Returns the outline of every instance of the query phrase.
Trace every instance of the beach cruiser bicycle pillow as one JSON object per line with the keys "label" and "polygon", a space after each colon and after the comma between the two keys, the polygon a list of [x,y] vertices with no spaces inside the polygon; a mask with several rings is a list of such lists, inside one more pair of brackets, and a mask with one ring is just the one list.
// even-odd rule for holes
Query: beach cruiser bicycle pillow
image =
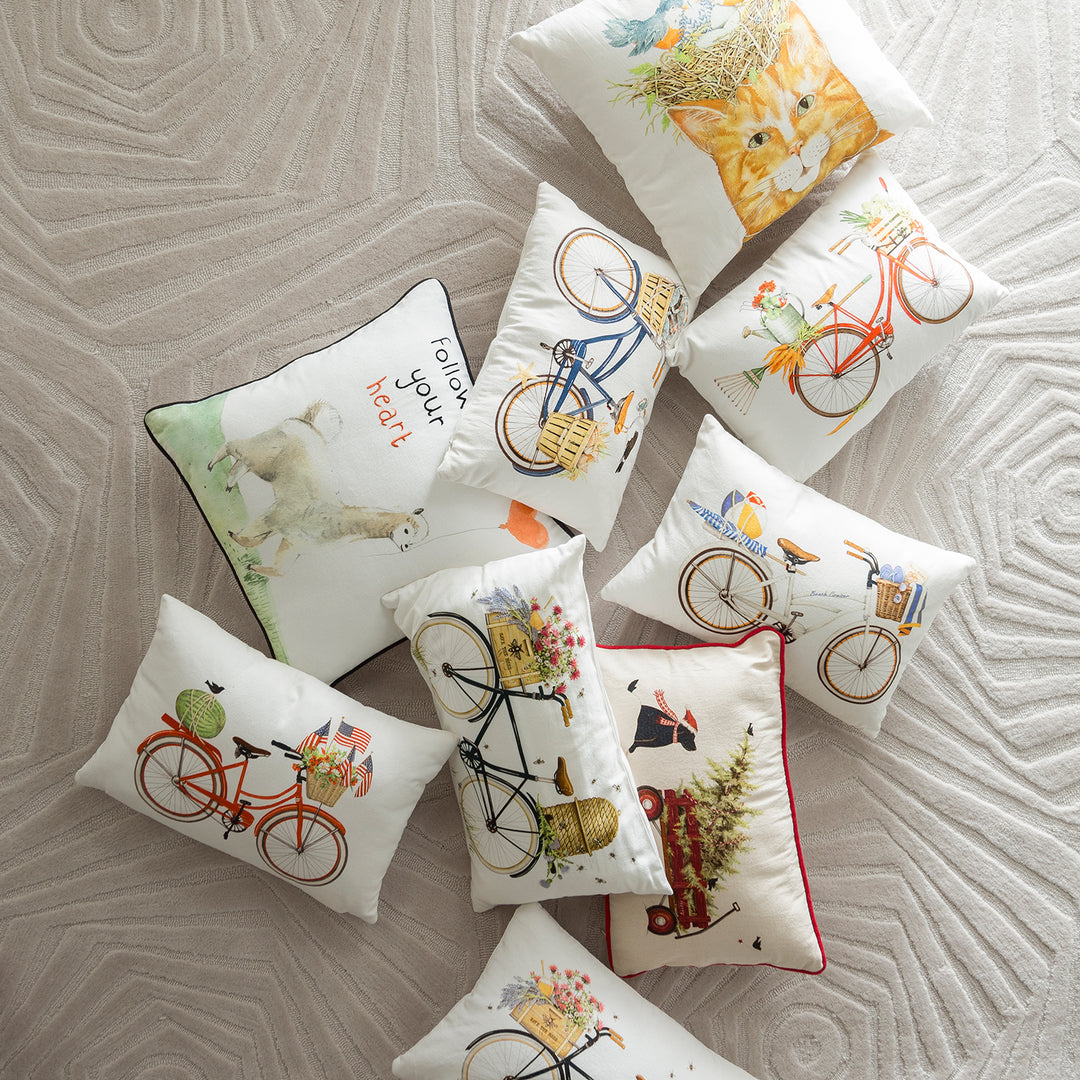
{"label": "beach cruiser bicycle pillow", "polygon": [[410,640],[412,657],[428,686],[442,726],[460,740],[450,762],[471,861],[472,904],[478,912],[502,903],[610,892],[665,893],[666,879],[619,740],[597,666],[590,612],[581,569],[585,538],[580,536],[559,547],[473,567],[442,571],[397,590],[383,599]]}
{"label": "beach cruiser bicycle pillow", "polygon": [[653,224],[694,301],[737,252],[741,244],[784,214],[841,163],[910,126],[930,123],[928,113],[843,0],[747,0],[738,4],[715,0],[587,0],[515,35],[511,40],[529,54],[616,164],[636,202]]}
{"label": "beach cruiser bicycle pillow", "polygon": [[662,966],[705,966],[718,963],[772,966],[818,974],[826,960],[815,922],[799,846],[794,801],[787,773],[783,672],[784,638],[778,630],[759,626],[735,642],[671,647],[599,647],[600,668],[639,795],[664,860],[671,896],[610,895],[608,899],[608,945],[613,970],[623,976]]}
{"label": "beach cruiser bicycle pillow", "polygon": [[1005,289],[963,260],[941,238],[874,151],[863,155],[821,206],[755,273],[695,319],[684,335],[676,362],[680,371],[708,401],[725,425],[760,455],[799,481],[829,461],[933,357],[1005,295]]}
{"label": "beach cruiser bicycle pillow", "polygon": [[162,597],[156,630],[127,697],[102,745],[76,775],[76,783],[99,788],[128,806],[199,841],[286,880],[332,908],[375,923],[380,885],[416,802],[453,749],[454,740],[441,731],[407,723],[363,705],[302,672],[268,658],[225,632],[208,618],[167,595]]}
{"label": "beach cruiser bicycle pillow", "polygon": [[727,433],[713,416],[705,416],[687,466],[654,536],[602,590],[601,596],[705,640],[737,640],[755,626],[774,626],[784,634],[786,684],[837,718],[876,736],[899,679],[947,598],[974,566],[973,559],[898,534],[791,479]]}
{"label": "beach cruiser bicycle pillow", "polygon": [[494,494],[435,479],[435,471],[472,386],[445,288],[436,280],[416,284],[395,306],[334,344],[300,358],[262,378],[201,400],[162,406],[147,413],[146,426],[190,489],[262,626],[276,658],[331,682],[400,638],[390,616],[378,603],[384,591],[441,567],[506,556],[566,539],[562,530],[531,509]]}
{"label": "beach cruiser bicycle pillow", "polygon": [[574,203],[548,184],[541,184],[520,260],[491,345],[438,473],[441,478],[486,488],[539,509],[583,532],[598,550],[606,544],[672,355],[692,311],[671,263],[635,245],[580,211]]}
{"label": "beach cruiser bicycle pillow", "polygon": [[401,1080],[499,1080],[534,1078],[549,1080],[731,1080],[752,1080],[749,1074],[712,1052],[672,1019],[613,974],[536,903],[518,908],[472,990],[418,1043],[392,1063],[393,1075]]}

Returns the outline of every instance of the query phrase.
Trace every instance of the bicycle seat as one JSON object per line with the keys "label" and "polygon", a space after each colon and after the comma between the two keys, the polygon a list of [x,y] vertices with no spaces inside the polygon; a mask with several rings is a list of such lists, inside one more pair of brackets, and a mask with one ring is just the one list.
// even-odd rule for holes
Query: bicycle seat
{"label": "bicycle seat", "polygon": [[820,308],[831,301],[836,289],[836,284],[834,283],[828,287],[828,288],[818,300],[814,301],[812,306],[816,308]]}
{"label": "bicycle seat", "polygon": [[779,536],[776,542],[785,555],[786,560],[793,566],[819,561],[819,557],[802,549],[791,541]]}
{"label": "bicycle seat", "polygon": [[233,741],[236,746],[235,757],[245,756],[251,758],[270,756],[270,751],[257,747],[241,738],[234,736]]}

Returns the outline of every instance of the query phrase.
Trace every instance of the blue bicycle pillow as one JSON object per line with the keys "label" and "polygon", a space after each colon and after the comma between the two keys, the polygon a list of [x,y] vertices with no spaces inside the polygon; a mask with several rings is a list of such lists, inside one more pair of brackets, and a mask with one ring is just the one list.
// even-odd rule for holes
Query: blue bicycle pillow
{"label": "blue bicycle pillow", "polygon": [[435,479],[435,471],[471,390],[471,381],[446,289],[432,278],[416,285],[392,307],[333,344],[294,360],[261,378],[199,400],[155,407],[145,416],[148,431],[179,472],[220,545],[277,658],[330,683],[399,639],[391,618],[378,603],[383,592],[441,567],[506,556],[566,539],[553,521],[503,497]]}
{"label": "blue bicycle pillow", "polygon": [[[635,1076],[652,1080],[754,1080],[747,1072],[714,1053],[671,1018],[612,973],[536,903],[517,909],[471,991],[423,1038],[393,1062],[392,1072],[400,1080],[477,1080],[513,1076],[572,1076],[587,1080],[627,1080]],[[416,1027],[428,1021],[420,1007],[415,1014]]]}
{"label": "blue bicycle pillow", "polygon": [[[453,748],[455,740],[442,731],[405,722],[361,704],[308,675],[270,659],[225,632],[206,617],[166,594],[161,600],[156,631],[126,699],[101,746],[75,776],[77,784],[98,788],[161,824],[289,882],[331,908],[375,923],[382,880],[416,803]],[[261,887],[253,874],[251,889]]]}
{"label": "blue bicycle pillow", "polygon": [[582,567],[585,538],[579,536],[562,546],[473,567],[440,571],[383,597],[402,631],[410,638],[412,656],[430,691],[441,725],[461,740],[450,764],[471,861],[471,893],[474,910],[535,899],[611,892],[666,893],[666,878],[634,786],[599,673]]}
{"label": "blue bicycle pillow", "polygon": [[785,660],[786,685],[837,718],[872,736],[877,734],[901,675],[949,596],[974,566],[973,559],[898,534],[791,479],[727,433],[713,416],[704,417],[693,453],[653,537],[603,589],[601,596],[705,640],[734,641],[759,624],[779,627],[788,641]]}
{"label": "blue bicycle pillow", "polygon": [[655,401],[682,330],[692,311],[671,263],[636,246],[587,215],[553,187],[541,184],[517,269],[490,348],[438,472],[439,478],[488,489],[536,508],[581,531],[598,550],[607,543]]}
{"label": "blue bicycle pillow", "polygon": [[875,151],[864,154],[824,203],[756,272],[692,322],[684,337],[675,364],[732,432],[766,459],[796,479],[803,480],[836,455],[934,355],[942,351],[1005,295],[1006,290],[963,259],[942,240]]}

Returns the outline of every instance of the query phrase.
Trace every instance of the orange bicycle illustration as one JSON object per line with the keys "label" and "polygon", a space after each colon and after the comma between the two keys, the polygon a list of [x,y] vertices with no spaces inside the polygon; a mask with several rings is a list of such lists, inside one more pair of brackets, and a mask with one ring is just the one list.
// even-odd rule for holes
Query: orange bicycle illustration
{"label": "orange bicycle illustration", "polygon": [[828,249],[841,255],[857,240],[875,252],[879,293],[871,314],[866,319],[844,305],[876,276],[869,272],[839,300],[833,300],[838,285],[832,283],[811,306],[823,315],[811,324],[802,301],[768,281],[762,283],[751,305],[760,315],[761,328],[743,327],[743,337],[755,336],[776,342],[762,366],[718,378],[714,381],[745,415],[765,375],[783,372],[787,377],[789,389],[811,411],[826,418],[845,418],[841,425],[867,403],[879,380],[882,353],[892,360],[894,297],[905,314],[915,323],[942,323],[957,317],[973,296],[973,281],[965,265],[924,236],[922,225],[904,208],[879,195],[863,204],[862,212],[841,211],[841,219],[855,228]]}
{"label": "orange bicycle illustration", "polygon": [[[301,755],[285,744],[271,740],[287,759],[300,762],[294,784],[274,794],[259,794],[244,788],[249,763],[272,753],[234,735],[236,763],[224,764],[219,749],[170,715],[161,715],[166,728],[149,735],[138,747],[134,774],[137,791],[153,810],[177,822],[195,822],[217,815],[225,828],[224,839],[253,827],[257,851],[270,869],[292,880],[307,885],[324,885],[336,879],[346,866],[347,854],[344,825],[326,812],[323,801],[304,801],[303,786],[308,777]],[[233,792],[229,793],[229,774],[238,771]]]}

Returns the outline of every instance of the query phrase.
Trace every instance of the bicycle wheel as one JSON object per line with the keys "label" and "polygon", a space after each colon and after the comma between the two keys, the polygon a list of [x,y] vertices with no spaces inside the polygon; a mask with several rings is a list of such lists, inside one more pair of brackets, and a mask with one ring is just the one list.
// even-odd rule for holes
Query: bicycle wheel
{"label": "bicycle wheel", "polygon": [[143,800],[156,811],[174,820],[188,822],[205,819],[213,813],[224,791],[224,779],[219,766],[208,753],[192,741],[179,736],[165,735],[151,741],[139,755],[135,765],[135,786]]}
{"label": "bicycle wheel", "polygon": [[911,241],[909,248],[897,265],[896,283],[899,295],[909,313],[925,323],[941,323],[954,318],[967,305],[973,294],[973,282],[970,274],[961,262],[924,238],[919,237]]}
{"label": "bicycle wheel", "polygon": [[471,1045],[461,1071],[461,1080],[510,1080],[522,1076],[559,1080],[561,1074],[558,1060],[540,1040],[525,1032],[506,1030],[489,1032]]}
{"label": "bicycle wheel", "polygon": [[[825,417],[841,417],[851,414],[869,399],[877,383],[880,370],[880,360],[877,346],[867,341],[865,333],[856,327],[844,325],[828,328],[802,346],[803,364],[794,374],[795,390],[802,401],[811,411]],[[862,355],[852,359],[861,349]]]}
{"label": "bicycle wheel", "polygon": [[329,820],[313,807],[305,806],[285,807],[264,818],[256,828],[256,844],[260,855],[271,869],[295,881],[309,885],[324,885],[336,879],[344,869],[347,859],[347,845],[343,834],[335,822]]}
{"label": "bicycle wheel", "polygon": [[[482,778],[472,777],[461,786],[459,796],[462,815],[470,848],[479,860],[492,871],[518,877],[530,870],[538,860],[540,852],[539,813],[532,802],[496,778],[486,776]],[[488,808],[489,798],[492,804],[492,812]]]}
{"label": "bicycle wheel", "polygon": [[740,635],[750,628],[763,622],[772,602],[772,589],[765,576],[752,560],[734,549],[714,548],[698,553],[684,566],[678,586],[679,598],[684,611],[694,622],[713,633],[730,636]]}
{"label": "bicycle wheel", "polygon": [[887,629],[872,624],[845,631],[829,642],[819,657],[818,672],[821,681],[833,694],[847,701],[862,703],[874,701],[886,691],[896,674],[901,652],[899,640]]}
{"label": "bicycle wheel", "polygon": [[[438,702],[447,713],[458,719],[472,720],[486,713],[492,703],[499,681],[493,652],[488,639],[470,622],[456,614],[436,612],[421,625],[413,640],[412,652]],[[462,680],[462,675],[483,685],[475,686]]]}
{"label": "bicycle wheel", "polygon": [[[559,382],[556,376],[546,374],[510,391],[499,405],[495,420],[496,438],[501,451],[518,471],[538,476],[549,476],[563,471],[562,465],[537,446],[546,415],[545,404],[550,388]],[[562,409],[577,415],[592,416],[586,399],[575,387],[570,386]]]}
{"label": "bicycle wheel", "polygon": [[589,229],[578,229],[568,234],[557,249],[554,260],[555,281],[563,297],[585,316],[596,321],[607,322],[623,318],[633,311],[640,283],[637,265],[627,252],[613,239]]}

